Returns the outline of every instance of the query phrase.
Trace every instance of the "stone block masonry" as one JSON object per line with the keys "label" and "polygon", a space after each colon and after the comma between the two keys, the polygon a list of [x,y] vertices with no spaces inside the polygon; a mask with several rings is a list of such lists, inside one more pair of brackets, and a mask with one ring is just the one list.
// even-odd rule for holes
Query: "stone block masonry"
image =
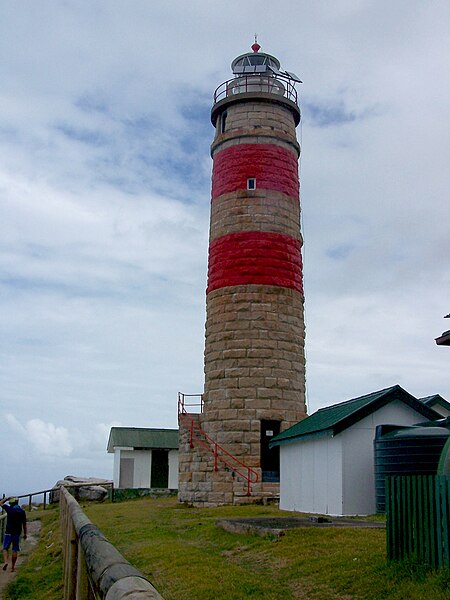
{"label": "stone block masonry", "polygon": [[[221,428],[227,430],[230,425],[225,422],[229,420],[244,433],[250,421],[263,419],[280,420],[283,430],[305,417],[304,395],[305,389],[303,344],[304,340],[303,295],[297,291],[286,287],[259,285],[245,286],[232,286],[208,293],[205,362],[209,368],[205,372],[205,408],[202,417],[203,427],[208,431],[217,419]],[[220,406],[219,416],[214,412]]]}
{"label": "stone block masonry", "polygon": [[259,188],[253,191],[243,190],[223,194],[217,201],[213,201],[211,205],[211,241],[229,234],[248,231],[250,225],[252,231],[265,231],[287,235],[302,242],[299,228],[300,218],[300,209],[298,200],[279,192]]}
{"label": "stone block masonry", "polygon": [[[279,488],[277,483],[261,481],[263,473],[277,471],[276,460],[270,453],[265,431],[287,429],[305,416],[304,302],[301,247],[298,160],[300,148],[294,131],[301,115],[299,109],[291,100],[277,94],[267,93],[268,87],[259,93],[256,77],[254,86],[233,86],[233,90],[255,90],[251,93],[232,93],[213,106],[212,119],[217,131],[211,147],[213,162],[204,363],[205,379],[203,413],[196,418],[201,429],[227,452],[258,473],[260,482],[252,486],[252,494],[257,498],[276,495]],[[180,472],[179,499],[199,505],[229,504],[245,496],[246,483],[239,475],[239,466],[215,469],[214,457],[204,444],[189,446],[185,422],[180,419]],[[249,52],[249,62],[255,58]]]}
{"label": "stone block masonry", "polygon": [[213,149],[217,144],[230,137],[234,140],[239,140],[241,135],[272,135],[282,141],[288,140],[298,148],[298,143],[296,142],[295,121],[290,107],[279,103],[264,102],[261,98],[255,98],[252,100],[236,104],[230,103],[226,108],[226,126],[224,132],[220,127],[216,127],[216,135],[213,145]]}

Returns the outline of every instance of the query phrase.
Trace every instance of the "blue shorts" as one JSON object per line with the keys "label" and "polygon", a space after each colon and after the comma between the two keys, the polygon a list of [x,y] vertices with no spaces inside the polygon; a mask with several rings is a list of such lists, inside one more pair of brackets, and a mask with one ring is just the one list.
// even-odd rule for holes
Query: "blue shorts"
{"label": "blue shorts", "polygon": [[9,549],[12,543],[12,549],[15,553],[20,551],[20,535],[16,534],[5,534],[4,537],[3,546],[3,550],[9,550]]}

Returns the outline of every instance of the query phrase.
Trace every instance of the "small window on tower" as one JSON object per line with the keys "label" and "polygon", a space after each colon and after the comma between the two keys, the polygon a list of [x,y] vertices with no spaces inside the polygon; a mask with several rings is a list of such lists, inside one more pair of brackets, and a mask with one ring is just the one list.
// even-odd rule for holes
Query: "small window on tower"
{"label": "small window on tower", "polygon": [[248,178],[247,181],[247,189],[250,190],[255,190],[256,188],[256,178]]}
{"label": "small window on tower", "polygon": [[221,126],[221,130],[220,128],[221,133],[224,133],[226,129],[226,123],[227,115],[227,111],[224,111],[221,116],[221,122],[220,120]]}

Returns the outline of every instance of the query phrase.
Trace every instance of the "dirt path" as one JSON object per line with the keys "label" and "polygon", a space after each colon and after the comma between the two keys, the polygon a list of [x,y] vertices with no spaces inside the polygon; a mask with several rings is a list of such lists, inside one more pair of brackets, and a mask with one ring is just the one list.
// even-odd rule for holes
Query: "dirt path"
{"label": "dirt path", "polygon": [[0,570],[0,600],[3,600],[3,592],[6,587],[15,576],[20,569],[21,565],[26,561],[31,550],[38,543],[39,533],[41,526],[41,522],[38,520],[28,522],[28,535],[27,540],[22,540],[21,544],[22,546],[22,551],[19,555],[16,565],[15,573],[10,571],[10,564],[7,571]]}

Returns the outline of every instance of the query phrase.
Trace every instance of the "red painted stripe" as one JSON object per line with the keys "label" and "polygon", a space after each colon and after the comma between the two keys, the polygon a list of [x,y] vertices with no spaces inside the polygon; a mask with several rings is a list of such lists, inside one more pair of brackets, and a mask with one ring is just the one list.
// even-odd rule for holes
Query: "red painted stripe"
{"label": "red painted stripe", "polygon": [[241,232],[227,235],[212,241],[209,248],[208,279],[207,293],[226,286],[246,285],[250,284],[279,286],[294,289],[303,294],[302,275],[302,262],[300,241],[283,234],[268,232]]}
{"label": "red painted stripe", "polygon": [[287,149],[271,144],[239,144],[220,151],[214,157],[212,180],[212,199],[216,198],[222,194],[242,189],[247,189],[247,179],[255,176],[257,188],[279,191],[290,196],[299,197],[298,163],[296,155]]}

